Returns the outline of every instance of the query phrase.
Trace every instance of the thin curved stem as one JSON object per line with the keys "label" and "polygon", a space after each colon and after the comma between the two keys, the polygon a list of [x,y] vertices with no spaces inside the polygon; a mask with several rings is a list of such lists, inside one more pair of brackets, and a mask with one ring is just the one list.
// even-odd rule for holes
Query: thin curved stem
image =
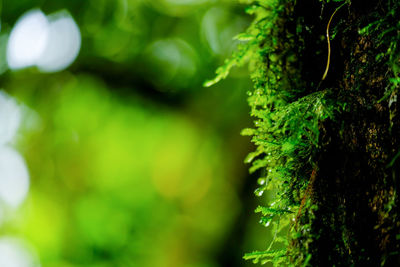
{"label": "thin curved stem", "polygon": [[328,52],[326,68],[322,78],[322,82],[325,79],[329,70],[330,62],[331,53],[330,38],[329,31],[331,22],[334,16],[338,10],[346,4],[347,3],[343,3],[342,5],[337,8],[336,9],[331,16],[329,21],[327,25],[326,32],[327,41],[328,47]]}

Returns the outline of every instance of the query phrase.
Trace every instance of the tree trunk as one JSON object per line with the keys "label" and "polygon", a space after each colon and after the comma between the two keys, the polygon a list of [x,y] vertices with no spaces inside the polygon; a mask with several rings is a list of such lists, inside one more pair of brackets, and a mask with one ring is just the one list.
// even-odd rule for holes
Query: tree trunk
{"label": "tree trunk", "polygon": [[[399,202],[400,134],[399,103],[397,99],[400,68],[400,51],[398,44],[400,37],[400,2],[391,0],[354,0],[320,1],[316,0],[298,1],[280,0],[274,1],[261,0],[253,2],[252,13],[256,13],[256,19],[248,32],[254,36],[253,41],[243,50],[259,52],[251,54],[250,65],[255,86],[254,92],[249,98],[252,114],[256,119],[256,129],[248,129],[243,133],[254,136],[253,141],[258,147],[256,152],[249,155],[247,161],[255,159],[251,170],[262,169],[260,187],[256,194],[273,187],[277,192],[274,203],[258,209],[263,215],[261,222],[267,226],[275,220],[275,233],[281,233],[281,240],[287,238],[286,249],[281,252],[271,244],[269,251],[249,253],[245,258],[266,262],[271,261],[278,266],[286,258],[286,264],[320,266],[400,266],[400,218]],[[289,229],[289,234],[282,234],[283,229]]]}
{"label": "tree trunk", "polygon": [[[391,54],[399,51],[391,51],[387,55],[392,39],[386,36],[382,38],[382,32],[399,24],[394,18],[399,18],[398,5],[387,1],[352,1],[350,5],[344,7],[333,17],[332,24],[339,23],[336,28],[337,34],[331,42],[331,64],[326,81],[320,85],[325,88],[333,88],[338,99],[346,104],[345,110],[334,120],[327,120],[320,123],[320,138],[316,161],[318,170],[311,191],[312,202],[318,206],[311,225],[311,231],[314,235],[308,251],[312,256],[309,263],[314,266],[400,266],[400,236],[399,199],[397,193],[399,189],[399,162],[393,159],[400,149],[400,122],[396,112],[399,107],[396,90],[380,101],[392,86],[389,78],[393,78],[393,64],[397,64],[398,55]],[[360,34],[359,29],[377,21],[376,30]],[[333,6],[339,6],[332,3],[324,7],[323,14],[335,12]],[[399,26],[390,33],[397,39]],[[382,54],[380,61],[375,59]],[[394,11],[395,16],[387,14]],[[389,62],[395,57],[396,62]]]}

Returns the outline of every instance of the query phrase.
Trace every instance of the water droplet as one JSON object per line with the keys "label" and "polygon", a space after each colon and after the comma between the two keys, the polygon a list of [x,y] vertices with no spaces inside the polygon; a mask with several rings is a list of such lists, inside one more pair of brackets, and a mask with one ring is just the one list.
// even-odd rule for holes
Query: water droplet
{"label": "water droplet", "polygon": [[265,224],[265,227],[268,227],[269,226],[271,221],[267,221]]}
{"label": "water droplet", "polygon": [[264,178],[259,178],[257,181],[259,185],[264,185],[265,183],[266,182]]}
{"label": "water droplet", "polygon": [[270,157],[271,153],[271,152],[269,152],[268,154]]}
{"label": "water droplet", "polygon": [[262,196],[264,192],[265,191],[259,188],[257,188],[254,192],[256,196]]}
{"label": "water droplet", "polygon": [[271,173],[272,171],[273,170],[269,169],[268,172]]}

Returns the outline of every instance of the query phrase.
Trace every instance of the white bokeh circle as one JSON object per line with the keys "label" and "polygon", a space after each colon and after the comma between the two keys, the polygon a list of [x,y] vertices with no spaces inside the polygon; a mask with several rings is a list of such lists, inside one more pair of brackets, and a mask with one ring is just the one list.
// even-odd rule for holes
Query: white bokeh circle
{"label": "white bokeh circle", "polygon": [[21,110],[19,106],[15,100],[2,91],[0,91],[0,146],[1,146],[12,141],[16,134],[20,125],[21,121]]}
{"label": "white bokeh circle", "polygon": [[75,59],[78,55],[81,43],[81,37],[79,29],[77,25],[71,16],[67,11],[61,11],[48,16],[49,22],[49,37],[45,48],[42,54],[35,63],[42,72],[54,72],[62,70],[69,66]]}
{"label": "white bokeh circle", "polygon": [[64,10],[46,16],[41,10],[35,9],[24,14],[17,22],[11,32],[7,45],[7,62],[9,67],[15,70],[33,66],[37,66],[41,72],[54,72],[62,70],[68,67],[75,60],[79,53],[81,44],[81,35],[78,26],[70,14],[70,13]]}
{"label": "white bokeh circle", "polygon": [[49,23],[42,11],[35,9],[24,14],[17,22],[10,34],[7,46],[7,60],[8,64],[11,69],[19,69],[35,65],[40,56],[42,55],[47,44],[49,32]]}
{"label": "white bokeh circle", "polygon": [[2,237],[0,240],[0,267],[39,267],[40,265],[36,255],[32,249],[23,241],[16,238],[8,237]]}
{"label": "white bokeh circle", "polygon": [[0,147],[0,200],[12,208],[17,208],[25,199],[28,193],[29,189],[29,174],[24,160],[19,153],[15,150],[6,146],[2,146],[4,147]]}

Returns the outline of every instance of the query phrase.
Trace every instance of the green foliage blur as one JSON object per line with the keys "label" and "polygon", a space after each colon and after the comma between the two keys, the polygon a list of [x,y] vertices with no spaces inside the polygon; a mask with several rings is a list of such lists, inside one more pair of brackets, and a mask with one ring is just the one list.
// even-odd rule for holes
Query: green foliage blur
{"label": "green foliage blur", "polygon": [[[232,53],[239,41],[232,38],[248,26],[250,19],[244,12],[245,7],[231,0],[89,0],[85,1],[49,0],[7,0],[2,3],[1,19],[0,58],[2,62],[1,87],[26,107],[24,122],[16,146],[25,159],[30,173],[30,192],[23,206],[0,227],[2,235],[18,236],[33,246],[43,267],[97,266],[243,266],[252,264],[241,260],[243,254],[263,245],[265,238],[256,238],[266,234],[262,226],[254,222],[254,177],[250,177],[243,159],[251,150],[249,139],[240,136],[241,129],[251,126],[245,92],[252,87],[246,69],[234,69],[228,79],[210,88],[203,88],[203,81],[213,78],[215,69]],[[71,67],[61,72],[44,74],[33,68],[17,71],[5,70],[4,64],[7,35],[19,17],[32,8],[40,8],[46,14],[66,8],[78,24],[82,37],[81,53]]]}

